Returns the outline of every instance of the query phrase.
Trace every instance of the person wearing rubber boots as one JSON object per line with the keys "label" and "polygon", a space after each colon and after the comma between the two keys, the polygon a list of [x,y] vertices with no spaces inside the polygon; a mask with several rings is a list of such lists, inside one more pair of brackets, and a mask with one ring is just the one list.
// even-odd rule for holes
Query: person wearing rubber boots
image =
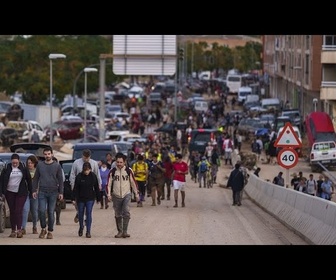
{"label": "person wearing rubber boots", "polygon": [[[112,177],[112,168],[108,177],[107,189],[108,199],[113,202],[113,206],[115,215],[116,224],[118,232],[115,236],[115,238],[126,238],[131,236],[127,233],[130,217],[130,206],[132,191],[135,193],[136,201],[138,203],[140,199],[137,184],[133,172],[130,168],[126,166],[126,156],[118,153],[116,156],[116,169],[114,174]],[[129,176],[126,168],[130,169]]]}

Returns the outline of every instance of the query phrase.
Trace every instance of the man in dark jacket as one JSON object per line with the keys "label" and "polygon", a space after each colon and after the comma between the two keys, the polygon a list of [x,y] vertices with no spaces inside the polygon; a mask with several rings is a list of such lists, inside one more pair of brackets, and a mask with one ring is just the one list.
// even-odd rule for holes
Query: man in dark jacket
{"label": "man in dark jacket", "polygon": [[240,170],[240,165],[241,164],[237,163],[233,171],[231,171],[227,184],[228,187],[231,187],[232,191],[233,199],[233,204],[231,205],[236,205],[241,206],[241,199],[240,192],[243,190],[244,186],[244,176],[242,172]]}

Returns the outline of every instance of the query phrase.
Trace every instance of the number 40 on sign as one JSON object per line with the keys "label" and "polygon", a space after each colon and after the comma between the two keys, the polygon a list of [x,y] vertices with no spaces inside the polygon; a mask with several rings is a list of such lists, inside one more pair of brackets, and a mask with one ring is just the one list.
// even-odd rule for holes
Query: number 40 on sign
{"label": "number 40 on sign", "polygon": [[283,167],[288,169],[294,167],[298,162],[298,158],[299,158],[297,153],[294,149],[290,148],[284,148],[279,151],[277,159],[278,159],[278,163]]}

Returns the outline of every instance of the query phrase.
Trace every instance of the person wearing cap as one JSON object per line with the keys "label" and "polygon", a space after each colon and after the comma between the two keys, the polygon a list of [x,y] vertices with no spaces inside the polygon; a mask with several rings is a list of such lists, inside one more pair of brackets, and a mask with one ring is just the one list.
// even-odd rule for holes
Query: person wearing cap
{"label": "person wearing cap", "polygon": [[140,200],[137,205],[137,207],[143,207],[142,202],[145,201],[146,189],[146,184],[148,176],[148,166],[146,162],[144,160],[144,156],[140,154],[137,157],[137,161],[132,165],[132,169],[134,173],[135,179],[138,185],[140,196]]}
{"label": "person wearing cap", "polygon": [[95,199],[99,203],[101,199],[100,190],[98,180],[96,174],[92,172],[92,168],[90,162],[84,162],[82,167],[82,171],[76,176],[74,184],[73,195],[73,200],[75,200],[77,204],[78,209],[78,213],[79,227],[78,234],[80,237],[83,235],[84,223],[84,211],[86,215],[86,223],[85,221],[86,229],[86,237],[91,239],[92,213]]}
{"label": "person wearing cap", "polygon": [[173,172],[172,176],[173,180],[174,196],[175,203],[173,207],[175,208],[178,207],[178,193],[180,190],[181,194],[182,202],[182,207],[185,207],[185,195],[186,175],[188,174],[188,170],[189,168],[187,163],[182,160],[182,154],[178,153],[175,158],[176,159],[174,163],[173,164]]}
{"label": "person wearing cap", "polygon": [[[206,156],[202,156],[201,161],[199,161],[197,165],[198,167],[198,174],[199,188],[201,188],[202,182],[203,180],[204,184],[204,188],[206,188],[206,173],[211,167],[211,165],[207,159]],[[202,165],[204,164],[206,165],[206,169],[204,172],[202,169]]]}

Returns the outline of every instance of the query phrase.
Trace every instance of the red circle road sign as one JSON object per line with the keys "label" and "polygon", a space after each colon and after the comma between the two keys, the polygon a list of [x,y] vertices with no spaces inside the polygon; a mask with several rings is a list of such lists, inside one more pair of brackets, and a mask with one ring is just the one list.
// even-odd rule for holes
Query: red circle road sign
{"label": "red circle road sign", "polygon": [[298,158],[299,158],[297,153],[294,149],[288,148],[284,148],[280,150],[277,157],[278,163],[283,167],[288,169],[294,167],[298,162]]}

